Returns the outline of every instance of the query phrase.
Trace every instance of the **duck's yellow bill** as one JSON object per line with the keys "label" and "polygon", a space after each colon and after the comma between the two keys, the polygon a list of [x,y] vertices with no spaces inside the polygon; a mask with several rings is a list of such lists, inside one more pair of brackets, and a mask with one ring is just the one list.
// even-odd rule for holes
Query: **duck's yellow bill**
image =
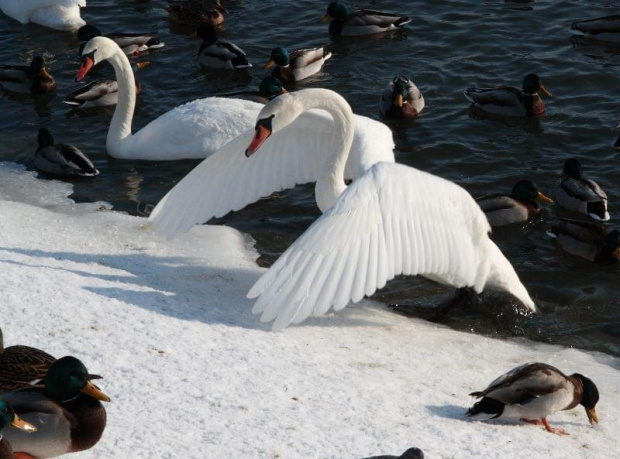
{"label": "duck's yellow bill", "polygon": [[598,417],[594,407],[590,409],[586,409],[586,411],[590,424],[598,423]]}
{"label": "duck's yellow bill", "polygon": [[540,192],[538,192],[537,197],[537,199],[543,202],[547,203],[551,203],[555,202],[549,197]]}
{"label": "duck's yellow bill", "polygon": [[263,65],[264,70],[265,69],[269,69],[276,65],[274,61],[271,58],[267,63]]}
{"label": "duck's yellow bill", "polygon": [[324,16],[320,18],[319,22],[323,23],[327,22],[330,18],[331,17],[328,14],[324,15]]}
{"label": "duck's yellow bill", "polygon": [[51,76],[47,70],[46,67],[42,67],[41,70],[41,75],[45,78],[51,78]]}
{"label": "duck's yellow bill", "polygon": [[88,381],[85,387],[81,391],[81,392],[94,398],[101,401],[108,402],[112,401],[109,397],[98,388],[95,384],[90,381]]}
{"label": "duck's yellow bill", "polygon": [[142,61],[144,62],[140,62],[136,63],[136,67],[139,69],[142,69],[150,65],[150,62],[148,61]]}
{"label": "duck's yellow bill", "polygon": [[552,97],[552,95],[542,84],[539,89],[544,95],[548,97]]}
{"label": "duck's yellow bill", "polygon": [[22,419],[16,414],[14,414],[14,417],[12,422],[11,423],[12,426],[22,430],[24,430],[28,432],[36,432],[37,428],[33,425],[27,422]]}
{"label": "duck's yellow bill", "polygon": [[398,94],[397,97],[396,102],[398,107],[402,107],[403,105],[403,98],[402,94]]}

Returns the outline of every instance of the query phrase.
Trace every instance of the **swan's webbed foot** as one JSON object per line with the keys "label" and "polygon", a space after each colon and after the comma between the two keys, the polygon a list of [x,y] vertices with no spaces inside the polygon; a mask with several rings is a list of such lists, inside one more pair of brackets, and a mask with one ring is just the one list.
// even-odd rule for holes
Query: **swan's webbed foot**
{"label": "swan's webbed foot", "polygon": [[429,321],[437,321],[446,316],[449,311],[458,306],[466,307],[472,304],[477,297],[477,293],[473,289],[466,287],[458,289],[453,297],[433,308],[411,305],[390,304],[389,307],[398,312],[408,316],[419,317]]}

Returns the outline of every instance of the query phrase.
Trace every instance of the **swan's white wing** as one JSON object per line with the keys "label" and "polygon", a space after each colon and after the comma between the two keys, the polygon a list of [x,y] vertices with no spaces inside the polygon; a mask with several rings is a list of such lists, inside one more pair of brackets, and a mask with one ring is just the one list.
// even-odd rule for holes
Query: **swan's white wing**
{"label": "swan's white wing", "polygon": [[0,8],[4,13],[22,23],[34,22],[49,27],[61,30],[76,30],[86,23],[80,17],[80,7],[86,7],[86,0],[0,0]]}
{"label": "swan's white wing", "polygon": [[488,272],[485,255],[490,227],[485,217],[473,199],[464,189],[449,181],[409,167],[392,163],[378,163],[350,185],[332,208],[323,215],[297,240],[256,283],[247,295],[251,298],[259,297],[252,312],[262,314],[261,321],[274,321],[274,330],[282,329],[292,323],[298,323],[310,316],[320,316],[332,308],[337,311],[345,307],[350,301],[357,302],[381,288],[398,274],[415,275],[426,275],[456,287],[472,286],[481,292]]}
{"label": "swan's white wing", "polygon": [[[284,129],[273,134],[252,157],[246,158],[245,151],[254,136],[254,129],[250,129],[213,154],[194,169],[163,198],[151,213],[150,219],[160,231],[170,237],[179,232],[188,231],[192,226],[226,214],[231,211],[238,210],[255,201],[274,192],[300,184],[315,181],[319,175],[323,161],[335,154],[333,147],[335,141],[332,118],[323,111],[312,110],[305,113]],[[392,133],[385,125],[365,117],[355,116],[355,129],[353,145],[345,168],[345,176],[352,179],[360,176],[373,164],[379,161],[394,161]]]}

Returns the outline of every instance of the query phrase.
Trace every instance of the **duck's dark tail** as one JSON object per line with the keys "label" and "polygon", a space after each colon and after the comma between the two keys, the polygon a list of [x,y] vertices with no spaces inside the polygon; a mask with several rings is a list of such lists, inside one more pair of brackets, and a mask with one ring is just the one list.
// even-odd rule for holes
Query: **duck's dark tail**
{"label": "duck's dark tail", "polygon": [[[504,403],[488,397],[483,397],[480,401],[474,404],[467,412],[467,416],[476,420],[484,420],[497,418],[501,416],[505,407]],[[470,395],[476,396],[477,392]]]}
{"label": "duck's dark tail", "polygon": [[408,17],[400,17],[394,24],[394,26],[399,27],[400,27],[411,22],[412,19]]}

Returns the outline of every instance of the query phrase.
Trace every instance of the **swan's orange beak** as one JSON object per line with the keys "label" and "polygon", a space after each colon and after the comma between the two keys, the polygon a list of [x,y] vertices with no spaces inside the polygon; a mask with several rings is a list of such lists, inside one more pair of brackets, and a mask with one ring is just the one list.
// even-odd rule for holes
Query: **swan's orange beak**
{"label": "swan's orange beak", "polygon": [[248,157],[252,156],[269,137],[272,133],[273,130],[272,125],[272,121],[275,115],[258,120],[256,126],[256,131],[255,135],[252,140],[245,153],[247,158]]}
{"label": "swan's orange beak", "polygon": [[75,77],[76,82],[81,82],[94,65],[94,62],[92,58],[88,56],[84,56],[86,57],[83,57],[81,65],[77,72],[76,79]]}

